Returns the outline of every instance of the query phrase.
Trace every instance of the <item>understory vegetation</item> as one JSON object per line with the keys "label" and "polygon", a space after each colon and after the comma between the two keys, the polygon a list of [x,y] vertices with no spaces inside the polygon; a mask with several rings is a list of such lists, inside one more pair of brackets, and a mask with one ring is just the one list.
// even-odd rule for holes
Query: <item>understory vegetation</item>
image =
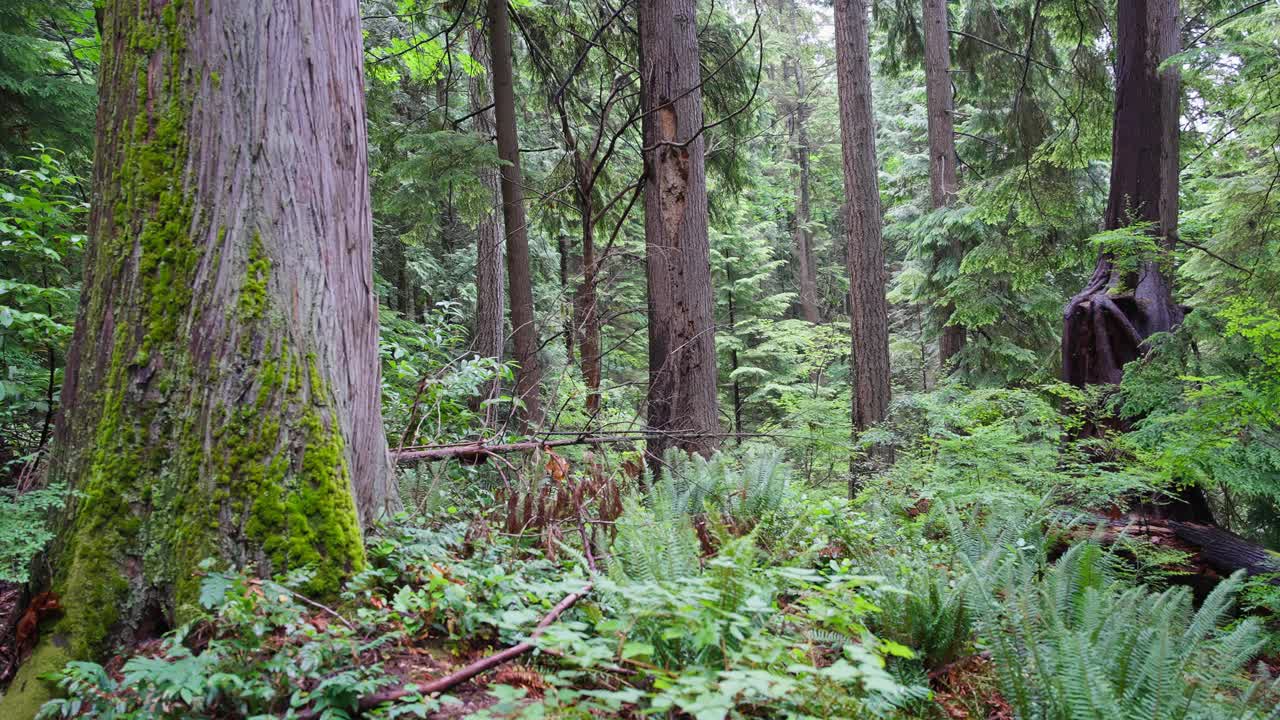
{"label": "understory vegetation", "polygon": [[[324,602],[301,595],[308,569],[271,579],[207,568],[201,583],[202,617],[107,663],[71,662],[57,680],[68,696],[46,705],[40,717],[179,718],[457,716],[504,718],[643,717],[673,713],[702,720],[760,717],[1259,719],[1280,717],[1280,681],[1273,675],[1280,634],[1277,587],[1264,576],[1233,575],[1198,597],[1185,582],[1189,553],[1153,545],[1145,534],[1112,535],[1096,510],[1153,490],[1135,478],[1154,476],[1136,460],[1115,461],[1103,474],[1086,472],[1082,448],[1063,442],[1064,429],[1081,421],[1079,397],[1058,387],[980,392],[951,383],[934,392],[901,399],[895,409],[898,462],[848,501],[842,488],[807,484],[777,448],[752,443],[705,460],[673,451],[661,477],[629,472],[634,454],[548,450],[509,468],[422,466],[401,476],[409,510],[368,537],[369,567]],[[591,589],[535,638],[531,653],[438,693],[417,690],[482,656],[528,639],[555,604],[589,584]]]}

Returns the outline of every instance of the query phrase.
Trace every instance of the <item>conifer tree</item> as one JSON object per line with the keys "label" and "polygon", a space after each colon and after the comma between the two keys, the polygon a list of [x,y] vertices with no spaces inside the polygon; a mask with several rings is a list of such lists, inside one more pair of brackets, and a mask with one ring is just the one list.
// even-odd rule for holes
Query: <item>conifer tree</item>
{"label": "conifer tree", "polygon": [[46,633],[0,706],[0,717],[21,717],[19,707],[47,691],[35,678],[69,658],[92,659],[120,642],[142,640],[192,617],[199,590],[199,565],[207,558],[267,575],[312,566],[307,592],[330,595],[366,562],[360,526],[398,507],[380,414],[377,307],[373,287],[359,15],[357,2],[274,2],[268,23],[258,3],[116,0],[104,6],[95,189],[82,299],[68,361],[49,480],[76,489],[45,583],[60,598],[65,615]]}

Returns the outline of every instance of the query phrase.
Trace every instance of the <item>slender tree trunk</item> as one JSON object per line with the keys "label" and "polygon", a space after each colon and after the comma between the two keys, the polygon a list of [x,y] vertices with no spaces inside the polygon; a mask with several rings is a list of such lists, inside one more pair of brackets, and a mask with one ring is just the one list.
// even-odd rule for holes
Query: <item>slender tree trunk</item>
{"label": "slender tree trunk", "polygon": [[[742,445],[742,407],[741,384],[740,378],[735,375],[740,366],[739,354],[735,344],[730,353],[732,385],[732,404],[733,430],[735,438],[735,444]],[[736,282],[736,277],[731,263],[727,268],[727,278],[730,288],[727,301],[729,328],[730,333],[736,333],[736,312],[735,295],[732,289]]]}
{"label": "slender tree trunk", "polygon": [[852,358],[854,382],[853,422],[856,433],[884,419],[890,399],[890,377],[887,310],[881,212],[877,175],[874,116],[872,110],[870,64],[866,5],[864,0],[835,0],[835,27],[840,121],[842,142],[844,181],[847,199],[847,262],[851,285]]}
{"label": "slender tree trunk", "polygon": [[538,355],[539,340],[535,323],[531,273],[518,138],[516,127],[511,34],[506,0],[487,0],[497,131],[498,155],[505,164],[501,170],[501,186],[506,237],[511,319],[514,337],[514,358],[518,365],[515,394],[524,405],[518,412],[520,430],[527,431],[542,421],[540,390],[542,379]]}
{"label": "slender tree trunk", "polygon": [[580,364],[584,381],[588,389],[586,411],[592,418],[598,413],[600,405],[601,363],[600,332],[596,286],[597,264],[594,243],[597,217],[596,213],[594,188],[596,179],[591,159],[583,156],[563,103],[559,101],[556,106],[566,149],[572,157],[574,176],[574,190],[581,222],[581,277],[574,295],[574,330],[579,344]]}
{"label": "slender tree trunk", "polygon": [[[814,325],[820,322],[817,299],[816,278],[812,246],[810,187],[810,148],[807,130],[807,122],[809,110],[806,98],[807,89],[798,51],[784,61],[793,76],[796,96],[792,109],[791,126],[793,159],[797,167],[793,241],[793,250],[796,257],[800,304],[805,320]],[[798,41],[800,35],[798,0],[789,0],[790,25],[794,41]]]}
{"label": "slender tree trunk", "polygon": [[[592,187],[593,182],[579,171],[580,207],[582,214],[581,242],[582,258],[582,277],[575,296],[575,324],[579,332],[579,351],[583,377],[588,389],[586,408],[589,417],[594,417],[600,409],[600,386],[602,381],[600,330],[596,284],[597,263],[594,246],[595,212]],[[584,167],[584,162],[579,158],[579,167]]]}
{"label": "slender tree trunk", "polygon": [[649,441],[648,451],[655,462],[667,446],[708,454],[718,446],[717,374],[707,221],[708,217],[705,176],[702,99],[695,0],[640,0],[638,8],[640,46],[645,174],[644,198],[649,306],[649,355],[650,383],[647,405],[647,422],[653,431],[685,434]]}
{"label": "slender tree trunk", "polygon": [[[505,298],[505,236],[500,209],[502,202],[498,168],[485,167],[479,171],[479,178],[490,199],[490,206],[484,210],[476,228],[476,304],[474,329],[474,350],[478,356],[492,358],[498,362],[502,361],[505,341],[504,322]],[[490,103],[489,72],[470,76],[468,90],[475,131],[486,143],[496,134],[493,109],[485,109]],[[484,401],[496,399],[501,393],[501,380],[496,377],[482,388],[476,402],[477,408],[484,407],[485,426],[493,427],[496,423],[496,409],[493,404],[483,405]],[[473,27],[469,34],[469,54],[488,71],[490,67],[489,51],[482,31]]]}
{"label": "slender tree trunk", "polygon": [[365,562],[359,521],[396,505],[380,414],[377,306],[373,291],[359,4],[279,0],[266,9],[251,2],[199,3],[116,0],[105,5],[93,206],[82,299],[68,362],[49,480],[67,483],[79,492],[52,555],[54,576],[47,579],[66,611],[0,704],[0,717],[22,717],[13,709],[43,692],[33,677],[67,658],[97,658],[114,643],[152,636],[191,616],[198,599],[200,562],[208,557],[268,575],[312,564],[316,571],[307,591],[327,595]]}
{"label": "slender tree trunk", "polygon": [[[559,284],[562,296],[570,290],[572,279],[577,274],[580,263],[579,258],[573,251],[568,237],[561,234],[557,239],[557,244],[559,259]],[[574,325],[573,308],[566,314],[562,313],[564,317],[562,321],[562,333],[565,345],[566,359],[566,364],[572,364],[575,356],[576,332]]]}
{"label": "slender tree trunk", "polygon": [[[951,205],[958,189],[952,85],[949,74],[950,65],[947,0],[922,0],[928,139],[930,162],[930,188],[931,206],[935,209]],[[949,324],[955,307],[949,303],[943,310],[944,322],[938,346],[940,364],[946,369],[950,360],[964,347],[967,332],[963,326]],[[963,248],[953,239],[946,252],[948,259],[958,264],[963,256]]]}

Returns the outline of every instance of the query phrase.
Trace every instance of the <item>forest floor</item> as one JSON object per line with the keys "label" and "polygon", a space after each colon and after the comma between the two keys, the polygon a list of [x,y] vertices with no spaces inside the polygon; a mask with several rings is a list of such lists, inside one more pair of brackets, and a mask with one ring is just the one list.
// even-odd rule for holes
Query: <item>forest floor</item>
{"label": "forest floor", "polygon": [[[202,581],[200,619],[98,664],[71,664],[58,681],[64,697],[46,706],[46,718],[193,719],[483,718],[883,718],[938,720],[1132,716],[1177,720],[1277,720],[1280,706],[1280,570],[1275,554],[1220,528],[1148,518],[1121,510],[1127,500],[1150,498],[1151,485],[1132,469],[1085,464],[1024,390],[937,403],[947,423],[898,431],[919,440],[901,445],[896,463],[866,481],[855,499],[807,482],[776,448],[758,443],[704,460],[671,456],[661,479],[636,475],[634,456],[544,449],[508,457],[502,468],[442,461],[404,469],[400,485],[410,511],[366,535],[368,564],[335,598],[306,597],[307,567],[273,578],[210,569]],[[12,588],[0,595],[0,610],[17,608]],[[1179,709],[1164,708],[1160,699],[1177,696]]]}

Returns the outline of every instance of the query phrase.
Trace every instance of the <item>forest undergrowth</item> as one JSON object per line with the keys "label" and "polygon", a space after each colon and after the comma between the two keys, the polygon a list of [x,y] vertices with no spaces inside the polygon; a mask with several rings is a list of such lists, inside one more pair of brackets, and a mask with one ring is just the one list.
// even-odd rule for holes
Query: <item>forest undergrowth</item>
{"label": "forest undergrowth", "polygon": [[[750,443],[705,460],[672,451],[659,478],[637,472],[636,453],[555,449],[496,465],[427,464],[403,470],[400,481],[409,510],[367,537],[369,567],[348,582],[339,598],[306,598],[307,569],[270,579],[207,567],[200,595],[203,617],[101,664],[72,662],[56,680],[67,696],[45,706],[42,718],[652,717],[729,718],[1280,718],[1280,617],[1273,578],[1235,573],[1204,593],[1188,583],[1195,554],[1133,525],[1116,533],[1125,503],[1154,491],[1134,461],[1098,464],[1100,440],[1072,441],[1067,433],[1082,419],[1073,393],[1058,385],[1026,390],[973,390],[955,384],[900,400],[887,430],[898,444],[897,463],[866,481],[852,501],[841,486],[806,484],[774,446]],[[435,692],[421,692],[476,662],[531,638],[532,651]]]}

